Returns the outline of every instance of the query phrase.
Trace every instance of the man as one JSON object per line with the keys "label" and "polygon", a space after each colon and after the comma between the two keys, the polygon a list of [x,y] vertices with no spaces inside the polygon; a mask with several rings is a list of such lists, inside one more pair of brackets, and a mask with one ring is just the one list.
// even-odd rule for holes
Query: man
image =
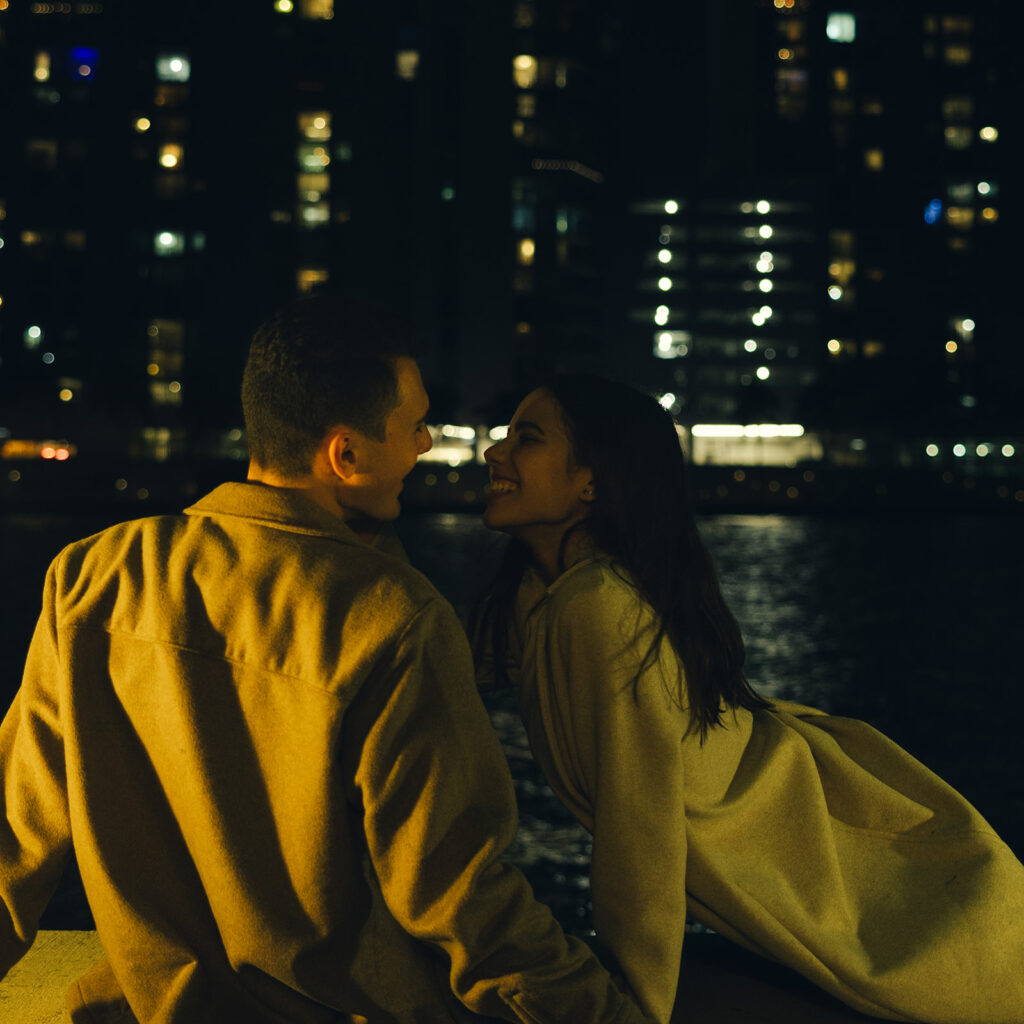
{"label": "man", "polygon": [[21,688],[0,730],[4,814],[0,834],[0,973],[25,953],[73,843],[106,960],[72,987],[68,997],[74,1020],[244,1024],[362,1021],[402,1024],[494,1018],[525,1022],[639,1022],[644,1019],[581,943],[566,938],[517,870],[498,860],[516,830],[516,807],[507,766],[474,688],[467,643],[451,608],[416,570],[358,535],[348,524],[395,519],[404,477],[431,443],[425,424],[428,400],[400,323],[378,311],[324,297],[297,302],[259,329],[252,343],[241,392],[252,457],[247,483],[224,484],[180,515],[124,523],[66,548],[51,565]]}

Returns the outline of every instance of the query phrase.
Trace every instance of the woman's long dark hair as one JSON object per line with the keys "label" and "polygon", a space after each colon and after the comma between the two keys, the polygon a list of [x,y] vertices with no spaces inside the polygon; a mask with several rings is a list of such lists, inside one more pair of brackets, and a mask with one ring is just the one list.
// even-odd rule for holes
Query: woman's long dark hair
{"label": "woman's long dark hair", "polygon": [[[634,677],[634,688],[645,669],[657,663],[662,639],[667,636],[682,665],[672,696],[690,712],[691,726],[704,742],[708,729],[721,724],[723,707],[770,708],[771,704],[753,692],[743,673],[745,652],[740,630],[721,594],[712,559],[699,535],[685,462],[673,420],[654,398],[623,384],[588,374],[556,376],[545,387],[558,401],[576,465],[592,470],[595,494],[589,517],[577,526],[632,580],[657,614],[657,625]],[[524,544],[513,540],[480,610],[474,632],[478,657],[491,656],[500,679],[507,649],[507,627],[516,592],[530,559]]]}

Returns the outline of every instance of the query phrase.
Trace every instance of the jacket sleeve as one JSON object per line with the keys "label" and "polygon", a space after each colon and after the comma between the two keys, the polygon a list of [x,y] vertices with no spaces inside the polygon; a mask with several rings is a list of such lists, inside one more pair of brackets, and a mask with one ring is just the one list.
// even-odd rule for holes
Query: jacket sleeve
{"label": "jacket sleeve", "polygon": [[682,743],[687,721],[685,712],[670,698],[678,663],[668,642],[662,644],[660,662],[650,666],[632,685],[651,637],[651,613],[628,584],[604,583],[552,603],[545,649],[550,692],[542,698],[556,763],[564,777],[552,786],[568,792],[592,833],[591,892],[595,937],[613,956],[644,1010],[658,1021],[668,1022],[675,998],[686,922],[686,824]]}
{"label": "jacket sleeve", "polygon": [[645,1020],[633,1001],[621,993],[584,944],[566,937],[548,909],[535,901],[528,883],[517,869],[498,859],[515,835],[517,812],[509,769],[475,688],[469,646],[451,607],[437,599],[421,609],[400,640],[393,660],[365,683],[357,705],[369,691],[370,699],[346,713],[361,739],[355,781],[362,800],[369,853],[389,910],[408,933],[443,950],[450,960],[450,984],[457,997],[475,1013],[528,1024],[631,1024]]}
{"label": "jacket sleeve", "polygon": [[21,958],[34,941],[40,917],[58,882],[71,847],[58,686],[61,671],[55,617],[56,561],[46,577],[43,609],[32,639],[21,686],[0,727],[0,923],[0,978]]}

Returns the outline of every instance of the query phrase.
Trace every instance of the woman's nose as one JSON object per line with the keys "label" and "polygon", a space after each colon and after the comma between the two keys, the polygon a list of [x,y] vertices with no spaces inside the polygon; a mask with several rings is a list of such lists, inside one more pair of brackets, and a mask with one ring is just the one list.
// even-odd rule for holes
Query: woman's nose
{"label": "woman's nose", "polygon": [[483,454],[486,464],[491,465],[501,461],[500,454],[501,456],[500,450],[502,446],[502,442],[498,442],[485,450]]}

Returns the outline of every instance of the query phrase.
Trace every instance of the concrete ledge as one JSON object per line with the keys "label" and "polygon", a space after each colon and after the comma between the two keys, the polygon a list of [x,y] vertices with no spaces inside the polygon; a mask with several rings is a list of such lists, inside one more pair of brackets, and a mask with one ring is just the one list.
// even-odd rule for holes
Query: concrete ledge
{"label": "concrete ledge", "polygon": [[[675,1021],[708,1024],[863,1024],[874,1019],[856,1013],[820,991],[790,971],[750,955],[716,936],[688,936]],[[64,994],[68,986],[103,958],[103,951],[95,931],[41,931],[29,953],[14,967],[0,984],[0,1020],[6,1024],[69,1024],[70,1019],[64,1007]]]}
{"label": "concrete ledge", "polygon": [[70,1018],[65,1009],[64,994],[69,986],[103,958],[103,950],[95,931],[41,931],[26,956],[14,966],[0,984],[0,1021],[16,1024],[69,1024]]}

